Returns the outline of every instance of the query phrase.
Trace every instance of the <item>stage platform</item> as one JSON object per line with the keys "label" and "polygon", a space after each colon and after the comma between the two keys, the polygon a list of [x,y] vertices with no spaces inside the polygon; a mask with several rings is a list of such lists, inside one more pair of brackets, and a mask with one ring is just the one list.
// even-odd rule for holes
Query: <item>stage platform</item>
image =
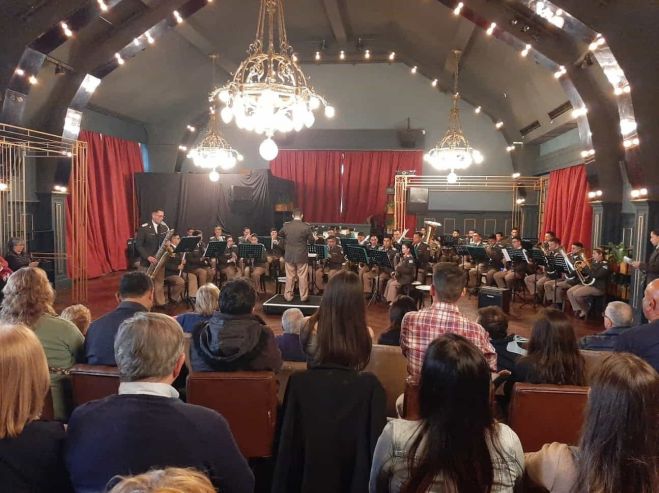
{"label": "stage platform", "polygon": [[297,295],[291,302],[285,300],[284,295],[278,294],[269,299],[263,303],[263,311],[267,314],[281,314],[286,310],[290,308],[299,308],[305,316],[311,315],[319,308],[322,296],[309,296],[309,299],[303,303]]}

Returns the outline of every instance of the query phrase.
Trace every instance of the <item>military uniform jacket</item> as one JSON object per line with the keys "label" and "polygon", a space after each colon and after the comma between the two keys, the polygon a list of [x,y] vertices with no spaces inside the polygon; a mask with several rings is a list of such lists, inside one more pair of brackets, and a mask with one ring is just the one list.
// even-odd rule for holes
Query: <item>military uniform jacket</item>
{"label": "military uniform jacket", "polygon": [[281,238],[277,238],[277,239],[272,241],[272,249],[266,252],[270,255],[272,255],[278,258],[284,256],[285,250],[284,246],[284,242]]}
{"label": "military uniform jacket", "polygon": [[308,254],[307,243],[313,243],[313,237],[310,225],[300,220],[294,220],[284,224],[279,234],[286,240],[286,248],[284,258],[286,263],[297,264],[307,263],[308,259]]}
{"label": "military uniform jacket", "polygon": [[[390,262],[391,262],[392,266],[395,265],[396,256],[398,253],[397,249],[393,247],[388,248],[390,249],[384,249],[382,250],[386,252]],[[390,275],[393,271],[393,269],[382,267],[382,271]]]}
{"label": "military uniform jacket", "polygon": [[591,275],[595,280],[592,286],[606,293],[608,278],[611,274],[608,263],[609,262],[603,261],[601,262],[592,262],[590,265],[590,269]]}
{"label": "military uniform jacket", "polygon": [[414,259],[412,255],[408,255],[401,258],[396,267],[396,275],[398,282],[402,285],[406,285],[412,283],[416,277],[416,264]]}
{"label": "military uniform jacket", "polygon": [[343,250],[341,246],[338,244],[328,249],[328,258],[326,266],[331,270],[341,269],[343,264],[345,261],[345,256]]}
{"label": "military uniform jacket", "polygon": [[206,249],[206,245],[201,240],[195,249],[187,254],[185,258],[186,260],[186,272],[192,270],[209,267],[209,263],[207,259],[203,257],[204,253]]}
{"label": "military uniform jacket", "polygon": [[648,261],[649,262],[641,262],[639,269],[646,273],[646,284],[648,284],[659,277],[659,247],[654,249]]}
{"label": "military uniform jacket", "polygon": [[427,244],[423,243],[423,242],[413,246],[416,258],[416,264],[419,269],[427,269],[430,258],[430,250]]}
{"label": "military uniform jacket", "polygon": [[227,247],[223,253],[218,259],[220,267],[225,267],[229,265],[236,265],[238,258],[238,248],[235,244],[230,247]]}
{"label": "military uniform jacket", "polygon": [[165,263],[164,270],[165,268],[165,278],[170,276],[179,274],[179,267],[182,261],[182,253],[176,253],[169,256]]}
{"label": "military uniform jacket", "polygon": [[145,223],[138,229],[135,241],[135,246],[140,256],[142,266],[146,266],[150,265],[147,259],[150,256],[155,256],[169,228],[163,223],[159,224],[157,231],[154,228],[153,223],[149,221],[150,222]]}

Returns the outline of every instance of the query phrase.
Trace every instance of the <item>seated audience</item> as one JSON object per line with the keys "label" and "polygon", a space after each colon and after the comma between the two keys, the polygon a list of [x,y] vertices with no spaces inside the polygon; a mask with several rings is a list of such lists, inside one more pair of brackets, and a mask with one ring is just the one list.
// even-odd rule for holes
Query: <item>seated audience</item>
{"label": "seated audience", "polygon": [[71,490],[63,459],[65,432],[64,426],[58,422],[39,421],[49,387],[48,365],[43,348],[32,330],[23,325],[0,325],[0,490],[7,492],[65,493]]}
{"label": "seated audience", "polygon": [[465,282],[464,274],[460,267],[452,263],[439,263],[434,265],[431,290],[431,295],[434,302],[432,306],[419,311],[407,313],[403,319],[401,331],[401,346],[403,354],[408,360],[408,373],[414,380],[418,380],[426,349],[433,340],[447,333],[455,333],[466,338],[476,345],[483,353],[492,371],[496,371],[496,352],[489,340],[488,334],[480,325],[469,320],[460,313],[457,302],[461,297]]}
{"label": "seated audience", "polygon": [[542,311],[539,318],[534,324],[528,344],[528,354],[517,361],[509,379],[506,383],[506,394],[510,396],[514,382],[525,382],[535,384],[573,385],[580,386],[586,385],[585,368],[585,360],[578,350],[575,333],[572,325],[566,314],[558,310],[549,308]]}
{"label": "seated audience", "polygon": [[449,333],[433,341],[426,351],[420,379],[419,397],[420,421],[394,419],[388,423],[377,443],[371,471],[369,492],[373,493],[424,492],[428,491],[447,492],[512,492],[517,479],[521,477],[524,469],[524,456],[519,438],[509,427],[494,420],[490,398],[490,368],[481,351],[462,336]]}
{"label": "seated audience", "polygon": [[119,481],[108,493],[215,493],[216,490],[206,476],[196,470],[172,467],[164,469],[156,469],[145,473],[130,477],[120,477],[116,479]]}
{"label": "seated audience", "polygon": [[579,349],[599,351],[613,351],[616,342],[619,336],[628,330],[633,324],[633,311],[630,305],[619,301],[609,302],[604,312],[604,325],[605,329],[602,333],[583,337],[578,341]]}
{"label": "seated audience", "polygon": [[319,493],[360,493],[367,490],[371,460],[376,441],[386,422],[386,401],[383,387],[373,374],[362,371],[368,363],[371,349],[371,339],[367,330],[362,285],[358,275],[349,271],[341,271],[329,280],[317,312],[311,318],[315,341],[309,370],[292,374],[288,382],[282,413],[282,424],[272,489],[272,493],[310,492]]}
{"label": "seated audience", "polygon": [[76,304],[68,307],[63,310],[60,315],[60,318],[70,321],[79,329],[83,336],[86,336],[89,327],[91,323],[91,312],[87,307],[81,304]]}
{"label": "seated audience", "polygon": [[93,365],[105,365],[116,366],[114,350],[114,340],[121,323],[139,312],[146,312],[152,308],[154,301],[154,291],[152,279],[143,272],[128,272],[121,277],[117,297],[120,302],[117,308],[96,320],[90,325],[85,342],[85,358],[87,363]]}
{"label": "seated audience", "polygon": [[512,372],[514,368],[515,363],[520,356],[524,355],[528,352],[519,345],[524,339],[514,334],[508,334],[508,318],[504,311],[498,306],[489,306],[478,309],[478,318],[477,322],[482,325],[489,335],[491,344],[493,345],[497,354],[497,371],[507,370]]}
{"label": "seated audience", "polygon": [[659,279],[655,279],[650,283],[646,287],[643,300],[643,312],[649,323],[633,328],[618,336],[615,346],[615,351],[629,352],[638,356],[647,361],[653,368],[659,372]]}
{"label": "seated audience", "polygon": [[589,492],[606,493],[656,493],[659,489],[659,428],[657,424],[659,413],[659,375],[645,361],[631,354],[612,354],[606,357],[593,376],[583,430],[578,448],[559,443],[545,444],[539,452],[526,453],[526,472],[531,481],[553,493]]}
{"label": "seated audience", "polygon": [[300,332],[301,328],[304,323],[304,316],[300,309],[294,308],[286,310],[282,315],[282,328],[283,334],[276,337],[277,344],[281,352],[283,361],[290,361],[303,362],[307,360],[306,355],[303,350],[300,341]]}
{"label": "seated audience", "polygon": [[194,311],[178,315],[176,318],[186,333],[192,333],[194,328],[199,324],[208,321],[219,306],[220,289],[214,284],[208,283],[201,286],[198,290],[196,294]]}
{"label": "seated audience", "polygon": [[0,312],[0,319],[6,323],[27,325],[33,330],[43,346],[47,358],[51,381],[51,389],[55,419],[66,420],[70,411],[70,401],[67,389],[68,377],[67,370],[82,359],[84,338],[74,323],[58,318],[52,307],[55,297],[54,291],[47,278],[45,271],[35,267],[25,267],[15,272],[9,279],[3,291],[4,295]]}
{"label": "seated audience", "polygon": [[26,250],[26,245],[24,239],[14,237],[9,239],[7,247],[7,252],[4,259],[7,261],[9,269],[14,272],[24,267],[39,267],[39,261],[32,261],[30,256]]}
{"label": "seated audience", "polygon": [[399,296],[397,300],[390,305],[389,316],[390,325],[380,336],[378,340],[378,344],[385,345],[400,346],[401,323],[405,314],[411,311],[417,311],[417,305],[414,299],[408,296]]}
{"label": "seated audience", "polygon": [[73,484],[77,492],[102,492],[113,476],[144,473],[154,467],[193,467],[206,473],[215,487],[225,493],[236,492],[253,492],[255,478],[238,448],[225,419],[214,410],[180,402],[178,393],[171,385],[179,374],[184,363],[184,334],[178,323],[172,318],[163,314],[139,312],[121,324],[114,343],[116,360],[121,379],[118,394],[84,404],[75,410],[69,422],[66,452],[66,464]]}
{"label": "seated audience", "polygon": [[253,313],[257,297],[256,292],[250,281],[243,279],[235,279],[224,284],[220,294],[219,308],[206,323],[198,325],[193,332],[190,351],[192,371],[243,371],[248,370],[257,371],[268,370],[277,372],[281,368],[282,362],[281,354],[272,331],[261,318]]}

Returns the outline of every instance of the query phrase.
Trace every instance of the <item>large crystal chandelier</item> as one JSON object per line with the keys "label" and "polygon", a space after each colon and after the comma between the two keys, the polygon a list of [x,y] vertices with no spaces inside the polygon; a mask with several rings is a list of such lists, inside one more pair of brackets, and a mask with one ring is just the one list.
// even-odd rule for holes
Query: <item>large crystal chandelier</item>
{"label": "large crystal chandelier", "polygon": [[315,121],[314,111],[324,105],[325,117],[332,118],[335,112],[334,108],[328,105],[325,99],[316,93],[308,82],[287,39],[282,0],[261,0],[255,41],[249,45],[247,58],[242,61],[233,78],[228,84],[212,93],[225,105],[221,112],[221,118],[226,124],[234,120],[238,127],[266,137],[260,146],[260,155],[267,160],[273,160],[278,152],[277,145],[272,138],[276,132],[284,133],[312,126]]}
{"label": "large crystal chandelier", "polygon": [[201,168],[213,170],[209,176],[213,181],[218,181],[213,178],[219,178],[218,167],[223,170],[228,170],[233,168],[238,162],[243,160],[243,156],[239,152],[232,148],[219,131],[219,124],[216,111],[212,108],[211,111],[207,132],[201,142],[188,153],[188,157],[191,158],[196,166]]}
{"label": "large crystal chandelier", "polygon": [[456,65],[454,76],[453,105],[449,113],[449,121],[448,128],[443,138],[425,156],[425,161],[438,170],[451,170],[447,178],[449,182],[455,183],[457,180],[456,169],[464,169],[468,167],[473,163],[479,164],[483,162],[484,158],[482,154],[477,150],[471,147],[462,130],[458,105],[460,98],[458,90],[459,64],[461,52],[458,50],[454,50]]}

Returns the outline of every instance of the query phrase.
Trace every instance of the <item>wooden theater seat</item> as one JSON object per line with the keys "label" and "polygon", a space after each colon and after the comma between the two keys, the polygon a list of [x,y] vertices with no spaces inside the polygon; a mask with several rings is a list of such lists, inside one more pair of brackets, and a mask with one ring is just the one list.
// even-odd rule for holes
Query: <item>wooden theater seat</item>
{"label": "wooden theater seat", "polygon": [[380,345],[375,344],[372,348],[369,364],[364,370],[372,373],[376,376],[383,386],[386,394],[387,404],[387,417],[397,417],[396,406],[396,400],[405,390],[405,382],[407,375],[407,361],[402,354],[401,348],[397,346]]}
{"label": "wooden theater seat", "polygon": [[268,457],[272,455],[272,451],[277,415],[277,381],[273,372],[191,372],[187,381],[187,402],[215,410],[225,417],[241,451],[246,458]]}
{"label": "wooden theater seat", "polygon": [[538,451],[545,443],[558,442],[577,446],[584,419],[584,413],[587,402],[589,387],[561,385],[540,385],[524,383],[515,383],[513,390],[509,413],[509,424],[519,437],[525,452]]}
{"label": "wooden theater seat", "polygon": [[307,363],[303,362],[283,361],[282,367],[276,376],[278,383],[278,399],[279,403],[283,403],[284,398],[288,380],[292,374],[298,372],[307,370]]}
{"label": "wooden theater seat", "polygon": [[118,368],[113,366],[78,364],[71,368],[70,372],[72,385],[72,394],[74,408],[90,401],[103,398],[117,393],[120,381]]}

